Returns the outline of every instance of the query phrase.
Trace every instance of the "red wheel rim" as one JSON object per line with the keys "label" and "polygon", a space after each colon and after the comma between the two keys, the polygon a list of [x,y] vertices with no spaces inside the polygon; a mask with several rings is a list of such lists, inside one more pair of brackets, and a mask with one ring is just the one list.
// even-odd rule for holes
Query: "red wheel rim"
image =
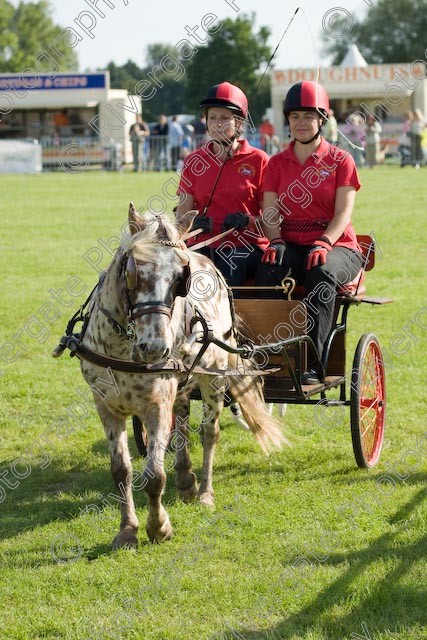
{"label": "red wheel rim", "polygon": [[378,344],[372,340],[368,345],[363,361],[360,375],[359,420],[360,438],[364,457],[370,466],[374,466],[378,461],[380,455],[383,438],[385,419],[385,389],[384,366]]}

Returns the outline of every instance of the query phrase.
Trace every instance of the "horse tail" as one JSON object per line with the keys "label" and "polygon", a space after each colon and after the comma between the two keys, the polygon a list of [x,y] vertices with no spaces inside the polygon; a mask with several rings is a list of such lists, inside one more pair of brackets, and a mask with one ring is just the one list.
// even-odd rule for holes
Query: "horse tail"
{"label": "horse tail", "polygon": [[[229,385],[228,389],[234,401],[239,404],[244,418],[246,422],[264,453],[268,454],[275,448],[281,449],[283,445],[291,445],[282,431],[282,426],[278,420],[271,416],[264,402],[262,378],[260,376],[250,375],[253,369],[252,364],[246,364],[242,376],[239,375],[227,377]],[[237,369],[237,356],[234,354],[229,354],[228,365],[231,369]],[[245,370],[249,375],[244,375]]]}

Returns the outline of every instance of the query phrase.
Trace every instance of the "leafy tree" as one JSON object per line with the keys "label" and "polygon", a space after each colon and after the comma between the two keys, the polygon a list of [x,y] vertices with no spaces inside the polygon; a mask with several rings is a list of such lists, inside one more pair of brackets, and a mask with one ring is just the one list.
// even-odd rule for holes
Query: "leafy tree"
{"label": "leafy tree", "polygon": [[[134,94],[138,93],[137,84],[141,81],[150,81],[155,92],[152,98],[143,102],[142,107],[144,120],[153,121],[162,113],[168,114],[183,113],[186,100],[185,68],[178,66],[181,62],[178,58],[176,49],[170,44],[158,44],[148,45],[147,52],[148,65],[142,69],[130,59],[123,66],[119,67],[112,62],[108,64],[107,68],[110,72],[110,82],[112,88],[127,89],[129,93]],[[154,80],[147,75],[155,69]],[[161,62],[166,59],[166,64],[161,67]],[[173,57],[165,59],[168,55]],[[190,113],[194,112],[193,108]]]}
{"label": "leafy tree", "polygon": [[[27,3],[21,1],[16,9],[8,0],[0,0],[0,72],[20,72],[26,69],[30,69],[35,71],[52,70],[55,63],[39,55],[44,51],[53,58],[60,70],[76,70],[78,66],[77,57],[73,49],[59,37],[64,28],[54,24],[51,17],[50,3],[45,0]],[[53,45],[62,54],[60,55],[49,49],[49,45]]]}
{"label": "leafy tree", "polygon": [[[351,32],[344,38],[333,38],[327,35],[322,36],[325,43],[325,52],[333,56],[333,64],[339,64],[345,55],[349,41],[357,44],[362,54],[370,64],[375,64],[401,62],[411,62],[417,59],[425,59],[425,35],[427,31],[427,0],[376,0],[370,7],[365,19],[360,21],[353,18],[353,24]],[[338,34],[341,22],[344,33],[348,18],[334,22],[334,31]]]}
{"label": "leafy tree", "polygon": [[[271,74],[267,72],[259,85],[255,95],[251,96],[249,93],[250,103],[249,105],[251,118],[256,126],[260,124],[262,117],[265,113],[266,109],[271,106]],[[255,87],[261,79],[262,74],[258,74],[257,78]]]}
{"label": "leafy tree", "polygon": [[110,73],[110,80],[111,88],[116,89],[125,89],[133,95],[135,92],[135,86],[142,77],[144,70],[139,68],[137,64],[130,60],[128,60],[124,65],[118,66],[113,62],[109,63],[106,68]]}
{"label": "leafy tree", "polygon": [[[254,32],[255,13],[242,15],[233,20],[229,18],[223,20],[220,30],[217,26],[208,30],[210,37],[205,46],[196,45],[198,50],[186,64],[187,93],[188,97],[187,110],[195,111],[202,97],[210,86],[224,81],[228,81],[239,86],[248,96],[250,100],[249,108],[252,116],[255,121],[261,116],[266,106],[266,88],[269,84],[268,77],[264,79],[262,87],[254,94],[258,79],[260,70],[270,58],[271,50],[267,43],[271,31],[265,26]],[[268,96],[268,105],[270,100]]]}
{"label": "leafy tree", "polygon": [[[267,74],[258,90],[254,93],[255,88],[260,78],[260,68],[264,69],[271,53],[267,43],[270,33],[266,27],[261,27],[257,33],[253,33],[255,15],[238,17],[235,21],[225,18],[219,30],[217,26],[209,31],[210,35],[206,45],[196,45],[197,52],[188,60],[188,47],[185,51],[186,60],[172,44],[154,43],[147,47],[147,66],[141,69],[131,60],[119,68],[112,61],[108,66],[112,88],[125,88],[131,93],[137,93],[136,86],[141,80],[149,80],[156,91],[152,98],[143,102],[143,116],[145,120],[155,120],[160,113],[172,114],[185,112],[197,114],[199,102],[210,85],[227,80],[240,86],[247,94],[250,99],[250,112],[254,121],[258,123],[270,102],[270,82]],[[148,75],[155,68],[155,73]]]}
{"label": "leafy tree", "polygon": [[146,55],[147,67],[152,68],[160,64],[163,59],[167,56],[177,57],[177,51],[173,45],[169,44],[158,43],[154,43],[147,46],[147,51]]}
{"label": "leafy tree", "polygon": [[12,22],[15,10],[12,4],[6,0],[0,0],[0,70],[3,71],[7,70],[5,65],[7,61],[11,56],[13,50],[17,48],[18,41],[16,35],[9,27]]}
{"label": "leafy tree", "polygon": [[[143,110],[145,119],[154,120],[162,113],[171,114],[183,113],[186,101],[187,87],[185,72],[185,62],[180,56],[176,48],[170,44],[155,43],[148,46],[146,56],[147,62],[147,66],[143,71],[143,78],[146,78],[149,72],[153,70],[153,76],[157,79],[152,83],[156,90],[155,95],[148,101],[143,102]],[[190,113],[194,112],[193,108]]]}

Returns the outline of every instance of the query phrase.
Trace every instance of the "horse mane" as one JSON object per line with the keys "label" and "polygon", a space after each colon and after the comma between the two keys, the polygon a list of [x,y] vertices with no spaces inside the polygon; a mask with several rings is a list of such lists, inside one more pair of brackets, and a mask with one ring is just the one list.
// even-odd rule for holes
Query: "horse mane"
{"label": "horse mane", "polygon": [[123,235],[120,249],[124,251],[131,251],[135,258],[148,262],[152,260],[159,250],[159,242],[164,241],[167,247],[166,241],[172,244],[168,246],[175,247],[181,255],[181,248],[185,251],[185,246],[181,239],[181,234],[180,230],[166,215],[146,212],[141,216],[146,224],[143,228],[132,235],[129,233]]}

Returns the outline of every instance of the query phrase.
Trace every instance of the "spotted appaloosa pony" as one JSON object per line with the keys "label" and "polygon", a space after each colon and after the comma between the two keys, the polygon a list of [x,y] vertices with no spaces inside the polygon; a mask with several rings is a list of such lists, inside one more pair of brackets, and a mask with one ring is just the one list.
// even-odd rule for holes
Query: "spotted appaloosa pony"
{"label": "spotted appaloosa pony", "polygon": [[[117,389],[110,385],[103,397],[94,392],[95,403],[109,443],[112,475],[121,496],[121,528],[113,542],[113,547],[136,546],[138,525],[132,493],[133,472],[127,443],[126,418],[130,415],[139,416],[148,433],[148,452],[145,469],[137,484],[144,487],[150,504],[146,528],[150,541],[164,541],[172,538],[172,526],[161,499],[165,484],[164,457],[172,420],[175,415],[175,433],[180,444],[176,448],[176,482],[179,495],[186,500],[197,498],[204,504],[213,505],[212,469],[215,448],[219,435],[219,418],[223,405],[223,397],[227,380],[229,384],[228,392],[241,406],[244,417],[261,446],[266,450],[271,445],[279,447],[286,442],[279,425],[266,411],[259,378],[247,375],[234,378],[216,377],[198,372],[181,390],[177,385],[186,379],[182,371],[163,370],[157,373],[128,373],[113,371]],[[215,336],[235,346],[235,333],[226,284],[210,260],[186,248],[181,237],[190,228],[196,212],[189,212],[178,227],[163,216],[147,213],[140,217],[131,203],[129,210],[129,226],[132,232],[123,241],[101,284],[90,302],[89,319],[82,344],[92,350],[114,358],[163,368],[170,359],[190,364],[201,345],[195,338],[200,326],[194,326],[195,333],[189,336],[191,319],[197,310],[212,326]],[[203,447],[203,469],[199,488],[191,463],[188,448],[188,428],[189,394],[192,385],[199,385],[204,406],[202,437]],[[237,367],[237,358],[211,343],[199,363],[202,367],[223,370]],[[106,377],[105,369],[82,358],[81,367],[84,378],[93,390],[97,379]],[[127,326],[130,337],[117,332]]]}

